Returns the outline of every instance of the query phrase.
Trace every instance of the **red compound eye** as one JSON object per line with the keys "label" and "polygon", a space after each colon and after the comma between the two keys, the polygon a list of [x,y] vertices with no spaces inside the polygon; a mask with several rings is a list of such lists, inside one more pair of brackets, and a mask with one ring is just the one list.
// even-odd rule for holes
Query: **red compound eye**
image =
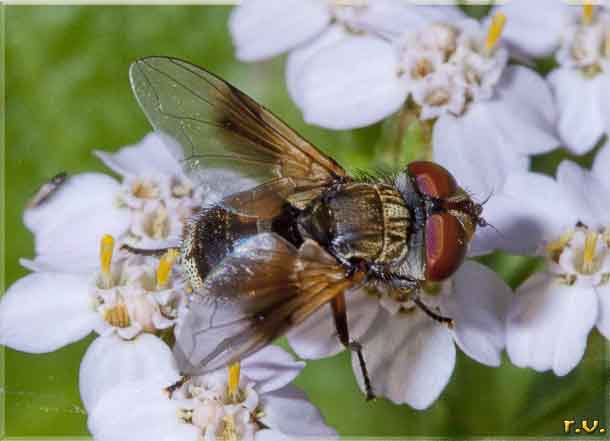
{"label": "red compound eye", "polygon": [[443,167],[432,162],[424,161],[416,161],[409,164],[407,167],[408,174],[415,179],[420,192],[428,196],[441,199],[454,195],[457,190],[457,183],[451,174]]}
{"label": "red compound eye", "polygon": [[461,264],[466,254],[467,246],[466,234],[460,222],[451,214],[445,212],[434,214],[429,216],[426,222],[426,236],[425,240],[426,252],[426,268],[425,275],[427,280],[434,281],[441,281],[447,278],[453,274]]}

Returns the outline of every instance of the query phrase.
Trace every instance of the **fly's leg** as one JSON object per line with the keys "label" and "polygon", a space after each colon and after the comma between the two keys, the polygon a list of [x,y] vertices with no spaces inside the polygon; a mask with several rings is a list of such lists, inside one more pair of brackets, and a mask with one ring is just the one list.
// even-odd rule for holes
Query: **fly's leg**
{"label": "fly's leg", "polygon": [[425,313],[431,318],[440,323],[448,324],[446,325],[450,328],[453,328],[454,324],[453,319],[445,316],[440,315],[429,309],[427,305],[422,301],[418,295],[414,295],[412,299],[417,306]]}
{"label": "fly's leg", "polygon": [[375,399],[366,365],[362,351],[362,346],[359,342],[350,340],[347,321],[346,306],[344,292],[338,296],[334,298],[331,302],[335,324],[338,334],[340,340],[343,345],[356,353],[358,358],[361,371],[363,376],[366,392],[366,399],[367,401]]}
{"label": "fly's leg", "polygon": [[174,392],[182,387],[186,382],[190,380],[191,377],[188,375],[184,375],[177,381],[171,385],[165,388],[165,390],[168,394],[170,399],[171,399]]}
{"label": "fly's leg", "polygon": [[125,244],[121,246],[121,250],[125,250],[132,254],[146,256],[155,256],[159,257],[164,255],[168,252],[172,250],[179,252],[179,248],[175,247],[156,249],[146,249],[136,248]]}

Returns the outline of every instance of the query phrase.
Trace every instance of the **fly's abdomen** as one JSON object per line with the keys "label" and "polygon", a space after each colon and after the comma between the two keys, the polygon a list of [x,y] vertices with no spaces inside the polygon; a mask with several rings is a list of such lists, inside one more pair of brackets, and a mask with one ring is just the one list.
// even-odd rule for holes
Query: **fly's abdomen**
{"label": "fly's abdomen", "polygon": [[244,216],[228,210],[220,206],[212,206],[201,210],[184,228],[181,253],[185,273],[194,291],[198,291],[203,285],[203,281],[212,268],[216,265],[233,250],[238,243],[257,234],[261,228],[256,217]]}

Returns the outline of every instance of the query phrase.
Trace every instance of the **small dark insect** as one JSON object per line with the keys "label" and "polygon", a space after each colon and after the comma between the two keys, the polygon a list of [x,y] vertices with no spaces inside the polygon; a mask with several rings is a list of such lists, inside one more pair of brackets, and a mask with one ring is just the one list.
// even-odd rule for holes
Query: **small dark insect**
{"label": "small dark insect", "polygon": [[66,181],[68,177],[67,172],[61,172],[56,175],[41,186],[37,192],[28,202],[26,207],[29,209],[39,207],[50,199],[55,193]]}
{"label": "small dark insect", "polygon": [[[153,127],[178,142],[190,155],[184,164],[195,180],[211,169],[226,169],[256,180],[258,185],[225,197],[219,203],[203,207],[184,229],[181,251],[184,274],[193,289],[190,310],[177,333],[176,355],[184,375],[197,375],[234,363],[267,345],[325,305],[331,305],[340,342],[357,353],[370,399],[373,395],[360,344],[350,339],[344,295],[352,288],[364,285],[382,286],[402,299],[411,299],[433,319],[451,324],[451,319],[432,312],[419,297],[421,283],[441,281],[453,274],[462,262],[477,225],[484,225],[481,205],[474,203],[445,168],[430,162],[412,162],[398,175],[384,178],[353,178],[338,164],[241,91],[207,71],[176,58],[152,57],[136,61],[129,70],[133,91]],[[132,253],[155,253],[161,251],[131,249]]]}

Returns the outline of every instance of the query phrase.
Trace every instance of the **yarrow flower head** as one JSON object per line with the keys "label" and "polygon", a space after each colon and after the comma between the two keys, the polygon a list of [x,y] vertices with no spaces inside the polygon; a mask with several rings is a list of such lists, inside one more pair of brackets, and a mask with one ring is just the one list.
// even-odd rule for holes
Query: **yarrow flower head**
{"label": "yarrow flower head", "polygon": [[99,268],[98,243],[105,233],[114,237],[116,249],[125,244],[145,248],[163,248],[178,244],[183,224],[202,203],[219,197],[219,192],[214,190],[204,182],[196,186],[182,170],[181,160],[185,157],[179,147],[161,135],[154,133],[145,137],[139,144],[126,147],[113,154],[97,151],[97,155],[112,170],[122,177],[121,183],[100,173],[86,173],[70,177],[42,204],[27,208],[24,213],[24,223],[34,235],[36,255],[32,262],[25,262],[29,269],[68,272],[92,272]]}
{"label": "yarrow flower head", "polygon": [[515,0],[496,9],[506,14],[508,18],[506,41],[521,54],[536,57],[554,55],[559,66],[549,74],[548,79],[556,98],[559,111],[559,133],[566,146],[576,154],[584,153],[596,145],[604,133],[610,133],[610,56],[610,11],[607,4],[586,1],[580,6],[570,6],[567,2],[548,0],[532,2],[520,0]]}
{"label": "yarrow flower head", "polygon": [[419,30],[407,33],[401,36],[396,43],[399,56],[399,75],[403,74],[410,87],[412,96],[416,104],[421,107],[421,119],[437,118],[445,112],[455,115],[460,115],[465,112],[469,103],[480,99],[488,99],[493,96],[494,90],[508,61],[508,51],[497,45],[503,26],[504,16],[498,15],[492,28],[486,33],[475,20],[465,20],[455,23],[434,23]]}
{"label": "yarrow flower head", "polygon": [[[405,28],[417,24],[421,19],[412,15],[396,0],[377,0],[373,1],[361,0],[350,2],[331,0],[246,0],[234,9],[229,20],[229,27],[238,58],[243,61],[258,61],[278,55],[286,51],[305,51],[311,54],[330,41],[347,38],[351,35],[363,35],[368,34],[385,35],[399,28]],[[436,15],[436,8],[422,8],[427,15]]]}
{"label": "yarrow flower head", "polygon": [[[362,345],[372,387],[375,394],[386,397],[396,403],[406,403],[417,409],[425,409],[435,401],[448,383],[455,365],[456,345],[470,357],[486,365],[499,366],[505,342],[504,319],[511,293],[510,288],[491,270],[475,262],[466,261],[451,279],[440,284],[428,284],[418,296],[433,314],[452,319],[452,324],[442,323],[432,318],[414,303],[414,298],[397,296],[394,292],[368,287],[347,292],[346,299],[351,336]],[[343,349],[337,337],[330,307],[317,312],[302,325],[288,334],[288,341],[299,356],[309,360],[335,355]],[[354,373],[362,390],[366,391],[358,358],[354,354],[352,361]]]}
{"label": "yarrow flower head", "polygon": [[[238,364],[207,374],[190,378],[178,389],[169,394],[163,389],[179,378],[176,370],[160,375],[152,373],[143,375],[136,381],[125,381],[108,390],[99,392],[89,409],[89,428],[95,439],[112,440],[123,440],[126,436],[135,440],[155,438],[173,440],[234,440],[279,439],[309,436],[335,438],[337,433],[325,424],[317,409],[308,402],[306,396],[290,383],[298,374],[304,366],[303,362],[294,361],[288,353],[276,347],[268,347]],[[91,377],[81,390],[99,390],[96,379]]]}
{"label": "yarrow flower head", "polygon": [[286,70],[287,85],[291,96],[302,111],[306,122],[333,129],[350,129],[375,123],[399,111],[415,113],[420,120],[430,120],[433,159],[448,168],[469,192],[481,201],[500,190],[508,171],[528,169],[530,155],[549,151],[559,144],[555,131],[555,110],[550,88],[536,72],[525,67],[508,65],[508,53],[501,41],[506,18],[500,13],[487,25],[468,18],[457,8],[451,6],[428,8],[393,2],[394,7],[402,11],[397,17],[409,17],[409,26],[404,19],[394,21],[387,15],[385,21],[393,24],[390,31],[383,33],[363,33],[327,32],[310,45],[293,50],[288,58]]}
{"label": "yarrow flower head", "polygon": [[587,171],[568,161],[563,162],[558,169],[556,179],[534,173],[511,176],[507,181],[504,195],[497,202],[505,211],[504,218],[499,227],[510,240],[521,244],[521,252],[544,257],[546,270],[535,274],[517,289],[517,294],[509,310],[507,322],[507,351],[513,363],[521,367],[531,367],[539,371],[552,370],[558,375],[565,375],[576,366],[584,354],[588,335],[595,326],[605,337],[610,338],[610,217],[610,183],[607,172],[610,162],[610,149],[607,145],[596,157],[592,171]]}

